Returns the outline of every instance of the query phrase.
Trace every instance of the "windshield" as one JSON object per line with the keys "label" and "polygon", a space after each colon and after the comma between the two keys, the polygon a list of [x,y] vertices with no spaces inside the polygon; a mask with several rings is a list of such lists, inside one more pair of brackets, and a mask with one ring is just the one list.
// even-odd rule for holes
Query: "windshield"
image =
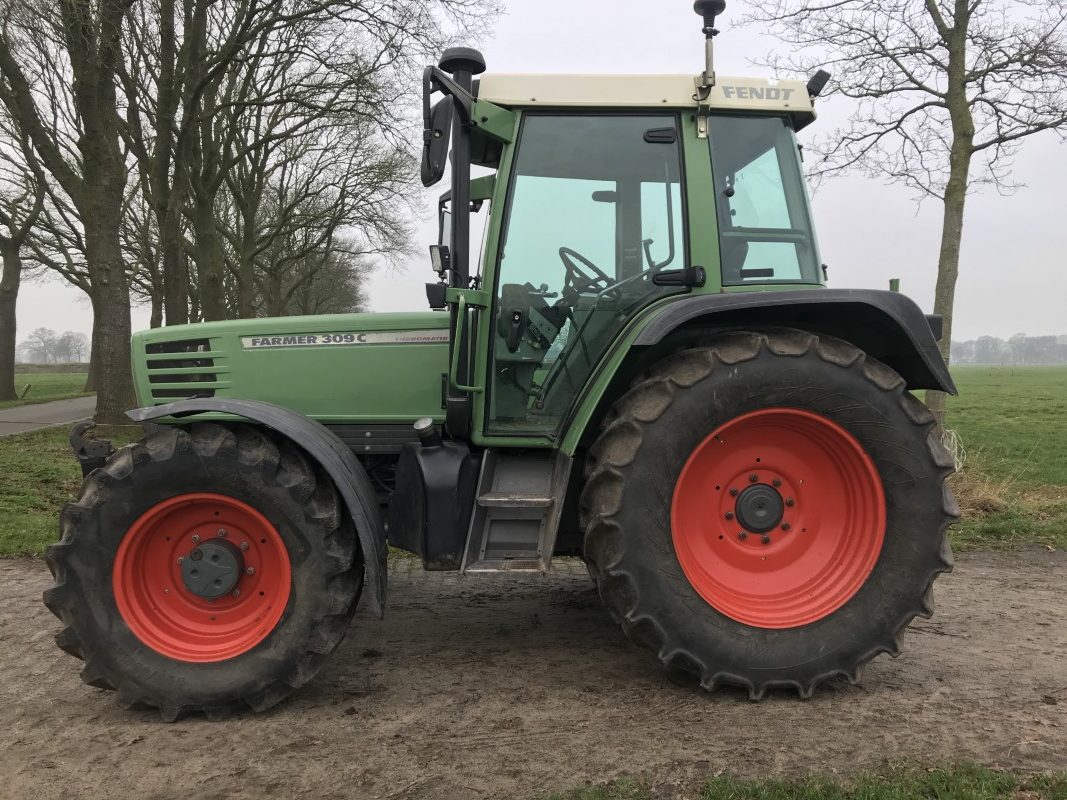
{"label": "windshield", "polygon": [[731,116],[714,115],[709,121],[709,138],[716,193],[723,285],[777,283],[819,283],[819,256],[811,223],[808,200],[799,162],[799,150],[787,121],[781,117]]}
{"label": "windshield", "polygon": [[651,277],[663,269],[678,269],[686,264],[678,126],[674,115],[625,115],[530,115],[524,122],[512,177],[499,270],[493,346],[495,367],[490,399],[490,428],[498,431],[538,433],[555,429],[607,346],[635,311],[655,298],[680,288],[657,286]]}

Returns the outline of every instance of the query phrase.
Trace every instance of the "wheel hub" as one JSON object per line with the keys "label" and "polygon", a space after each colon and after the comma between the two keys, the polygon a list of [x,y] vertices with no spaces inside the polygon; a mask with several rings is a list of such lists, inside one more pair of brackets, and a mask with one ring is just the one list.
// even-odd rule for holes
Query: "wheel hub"
{"label": "wheel hub", "polygon": [[672,499],[671,520],[672,538],[678,561],[691,586],[709,605],[737,622],[760,628],[785,629],[813,623],[835,612],[859,590],[875,566],[885,537],[886,507],[880,476],[869,455],[851,433],[832,420],[802,409],[769,408],[745,413],[721,425],[696,446],[680,473]]}
{"label": "wheel hub", "polygon": [[784,500],[776,489],[766,484],[758,484],[749,487],[742,491],[737,500],[735,511],[738,522],[746,530],[758,533],[765,533],[777,527],[782,520],[785,508]]}
{"label": "wheel hub", "polygon": [[244,560],[241,551],[229,541],[222,539],[216,539],[204,543],[191,550],[181,565],[181,577],[186,588],[193,594],[206,599],[216,599],[232,592],[245,570]]}
{"label": "wheel hub", "polygon": [[144,644],[168,658],[191,663],[212,663],[234,658],[256,647],[272,633],[285,613],[292,589],[292,569],[285,541],[276,527],[259,511],[237,498],[215,493],[186,493],[160,501],[143,513],[128,529],[118,548],[112,570],[112,588],[119,613],[131,632]]}

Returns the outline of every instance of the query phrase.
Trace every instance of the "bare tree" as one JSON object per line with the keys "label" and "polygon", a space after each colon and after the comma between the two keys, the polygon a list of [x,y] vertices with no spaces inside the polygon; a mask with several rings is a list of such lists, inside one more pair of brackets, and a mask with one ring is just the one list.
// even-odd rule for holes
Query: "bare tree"
{"label": "bare tree", "polygon": [[[1011,161],[1024,138],[1049,130],[1063,136],[1067,123],[1067,5],[1061,0],[833,0],[748,0],[751,12],[744,21],[768,29],[794,48],[793,54],[764,60],[773,68],[809,74],[823,66],[836,74],[827,93],[852,100],[850,122],[814,146],[819,156],[811,172],[815,178],[851,170],[906,185],[923,198],[933,198],[944,205],[934,309],[945,320],[941,351],[949,359],[955,287],[957,281],[966,196],[976,186],[989,184],[1006,193],[1019,187],[1011,179]],[[930,391],[926,400],[940,420],[944,419],[944,394]]]}
{"label": "bare tree", "polygon": [[[369,144],[402,131],[416,86],[411,80],[413,63],[451,42],[451,31],[477,32],[500,8],[495,0],[238,0],[223,5],[212,0],[141,0],[131,11],[125,45],[129,56],[119,75],[127,101],[124,135],[145,179],[141,184],[156,215],[167,325],[190,319],[187,296],[205,319],[220,319],[232,311],[226,292],[235,277],[226,273],[226,232],[219,226],[219,212],[229,202],[222,197],[228,177],[243,161],[257,159],[262,148],[339,118],[375,123],[375,129],[364,128]],[[267,112],[274,125],[248,124],[248,117]],[[248,281],[235,283],[245,296],[237,305],[248,313]],[[195,268],[195,276],[184,263],[183,252]]]}
{"label": "bare tree", "polygon": [[55,362],[57,336],[53,330],[42,327],[36,329],[22,342],[18,346],[19,351],[24,354],[25,359],[31,363],[43,364]]}
{"label": "bare tree", "polygon": [[375,137],[369,125],[345,119],[309,127],[301,133],[274,141],[268,138],[228,175],[227,182],[232,209],[217,216],[226,238],[230,273],[237,286],[237,315],[292,314],[292,300],[320,269],[330,268],[335,279],[346,269],[355,283],[365,275],[370,257],[394,258],[407,252],[412,211],[408,196],[414,167],[408,154]]}
{"label": "bare tree", "polygon": [[78,332],[66,331],[56,339],[54,353],[55,360],[60,363],[81,363],[89,353],[89,339],[83,334]]}
{"label": "bare tree", "polygon": [[[134,398],[128,343],[131,331],[129,289],[124,265],[119,233],[127,171],[119,141],[116,87],[124,16],[134,0],[60,0],[55,6],[44,4],[8,3],[0,24],[0,101],[29,139],[42,164],[77,209],[84,228],[86,262],[91,281],[90,292],[95,320],[93,350],[99,372],[106,377],[98,386],[96,417],[101,422],[121,423]],[[66,137],[49,114],[56,107],[42,102],[41,84],[46,85],[45,93],[69,92],[69,106],[75,110],[76,154],[65,146]]]}
{"label": "bare tree", "polygon": [[16,349],[16,306],[24,269],[23,250],[44,205],[46,180],[27,139],[6,116],[0,122],[0,131],[4,138],[0,143],[0,257],[2,261],[2,274],[0,278],[0,400],[17,400],[14,372]]}

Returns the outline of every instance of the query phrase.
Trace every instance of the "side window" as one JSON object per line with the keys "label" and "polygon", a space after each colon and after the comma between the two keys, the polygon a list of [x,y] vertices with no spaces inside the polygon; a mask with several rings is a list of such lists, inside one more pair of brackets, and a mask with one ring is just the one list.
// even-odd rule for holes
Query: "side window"
{"label": "side window", "polygon": [[658,271],[686,266],[681,158],[676,117],[663,115],[531,115],[524,120],[515,158],[501,244],[491,336],[493,365],[489,387],[488,433],[554,433],[610,342],[638,309],[666,293],[686,290],[682,287],[656,285],[651,279]]}
{"label": "side window", "polygon": [[736,172],[732,186],[734,193],[728,200],[733,224],[740,227],[767,228],[779,228],[786,229],[791,227],[781,172],[775,150],[769,149]]}
{"label": "side window", "polygon": [[584,254],[595,263],[613,265],[615,258],[615,212],[611,205],[593,200],[597,192],[613,190],[614,184],[603,181],[555,177],[519,175],[515,180],[511,204],[509,229],[501,258],[501,272],[505,277],[514,276],[539,288],[543,284],[554,291],[561,289],[565,280],[565,266],[558,253],[560,246],[568,246]]}
{"label": "side window", "polygon": [[818,283],[818,253],[811,225],[807,197],[800,172],[795,141],[784,119],[777,117],[745,117],[713,116],[710,123],[710,142],[717,200],[723,285],[753,283]]}

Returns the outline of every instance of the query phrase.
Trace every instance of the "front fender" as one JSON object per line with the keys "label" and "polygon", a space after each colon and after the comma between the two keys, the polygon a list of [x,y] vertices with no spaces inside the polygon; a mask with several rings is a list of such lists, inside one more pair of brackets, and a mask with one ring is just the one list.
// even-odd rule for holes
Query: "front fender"
{"label": "front fender", "polygon": [[350,514],[363,552],[366,572],[365,590],[373,612],[383,617],[387,588],[387,550],[384,526],[379,513],[376,496],[363,467],[349,448],[325,426],[291,409],[265,402],[222,398],[196,398],[150,407],[135,409],[126,413],[128,417],[139,423],[166,417],[181,417],[211,412],[229,414],[256,422],[287,437],[311,456],[326,472],[334,483]]}

